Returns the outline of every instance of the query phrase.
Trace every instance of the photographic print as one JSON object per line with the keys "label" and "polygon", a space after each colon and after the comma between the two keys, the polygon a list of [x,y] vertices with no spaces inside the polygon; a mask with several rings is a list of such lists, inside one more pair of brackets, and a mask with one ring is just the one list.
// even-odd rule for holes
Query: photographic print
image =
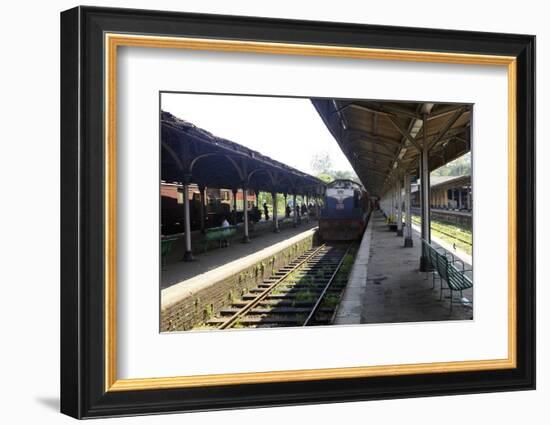
{"label": "photographic print", "polygon": [[160,97],[160,257],[160,332],[195,331],[461,320],[473,320],[472,212],[472,105],[442,102],[288,97],[205,93],[161,92]]}

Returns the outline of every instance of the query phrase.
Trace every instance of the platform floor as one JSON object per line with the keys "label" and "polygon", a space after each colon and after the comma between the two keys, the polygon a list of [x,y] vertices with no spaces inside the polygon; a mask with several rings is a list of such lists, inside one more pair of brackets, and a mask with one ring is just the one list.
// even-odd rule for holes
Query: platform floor
{"label": "platform floor", "polygon": [[[403,243],[403,238],[396,236],[395,232],[389,231],[382,214],[376,212],[373,217],[373,227],[367,276],[367,281],[362,306],[361,323],[385,323],[431,321],[472,319],[472,307],[459,304],[453,305],[452,315],[449,307],[450,297],[450,291],[443,291],[443,300],[440,301],[439,281],[436,281],[436,289],[432,289],[432,278],[426,280],[426,273],[419,272],[419,260],[421,252],[421,243],[419,233],[413,230],[413,248],[404,248]],[[473,302],[473,290],[464,291],[463,295]],[[455,301],[459,302],[459,295],[455,292]]]}
{"label": "platform floor", "polygon": [[234,261],[252,254],[256,252],[295,236],[306,231],[317,227],[317,220],[312,220],[308,223],[304,221],[295,228],[291,227],[283,228],[280,233],[269,232],[265,232],[257,234],[251,234],[251,239],[250,243],[243,243],[236,241],[231,242],[229,247],[216,249],[202,253],[194,254],[195,261],[190,262],[186,262],[179,260],[184,256],[182,251],[180,256],[174,253],[170,257],[168,263],[163,269],[161,273],[161,290],[199,275],[213,270]]}
{"label": "platform floor", "polygon": [[[362,243],[361,247],[369,252],[368,263],[359,267],[366,267],[366,273],[357,273],[367,282],[356,282],[355,286],[361,288],[361,292],[355,294],[361,298],[360,309],[352,303],[342,304],[338,314],[343,320],[336,324],[367,323],[388,323],[457,320],[472,319],[473,311],[471,305],[460,304],[459,293],[454,293],[454,302],[452,314],[450,310],[450,291],[443,290],[443,300],[440,300],[439,281],[436,279],[436,288],[432,290],[432,279],[426,280],[426,273],[419,271],[419,261],[421,253],[421,243],[419,233],[413,229],[413,248],[403,247],[403,238],[396,236],[396,231],[389,231],[382,214],[376,210],[371,217],[370,230],[365,236],[370,238],[369,243]],[[463,296],[473,302],[473,289],[463,291]]]}

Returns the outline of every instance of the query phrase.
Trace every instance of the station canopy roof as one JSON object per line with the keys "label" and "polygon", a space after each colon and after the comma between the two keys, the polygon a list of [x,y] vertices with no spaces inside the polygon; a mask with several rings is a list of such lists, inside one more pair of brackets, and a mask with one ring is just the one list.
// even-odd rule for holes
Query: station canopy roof
{"label": "station canopy roof", "polygon": [[443,188],[447,187],[452,188],[470,184],[471,180],[471,175],[461,175],[457,176],[430,176],[430,186],[433,188]]}
{"label": "station canopy roof", "polygon": [[207,131],[196,126],[167,112],[161,111],[161,179],[167,182],[182,182],[187,178],[188,182],[208,187],[235,189],[242,189],[244,185],[253,190],[279,193],[317,195],[324,194],[325,183],[319,179],[266,156],[258,152],[236,143],[216,136]]}
{"label": "station canopy roof", "polygon": [[[471,184],[471,175],[461,175],[457,176],[430,176],[430,187],[433,189],[442,189],[440,190],[450,189],[461,188],[459,187],[467,186]],[[411,192],[413,193],[419,190],[418,184],[411,187]],[[420,178],[417,182],[420,183]]]}
{"label": "station canopy roof", "polygon": [[[424,133],[426,129],[427,143],[429,151],[429,170],[431,171],[461,156],[470,150],[471,137],[470,133],[471,113],[471,104],[371,101],[340,99],[312,99],[312,103],[353,167],[356,173],[370,195],[382,196],[403,172],[408,171],[412,177],[419,177],[418,169],[421,149],[423,148]],[[427,129],[423,128],[423,119],[426,115]]]}

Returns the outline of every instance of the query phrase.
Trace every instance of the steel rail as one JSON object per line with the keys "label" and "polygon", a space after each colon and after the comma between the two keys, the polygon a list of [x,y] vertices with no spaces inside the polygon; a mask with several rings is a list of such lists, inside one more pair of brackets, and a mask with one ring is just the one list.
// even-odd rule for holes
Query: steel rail
{"label": "steel rail", "polygon": [[314,256],[323,248],[327,245],[323,244],[310,254],[303,260],[296,265],[282,276],[255,298],[249,302],[246,306],[243,307],[218,327],[218,329],[226,329],[234,325],[237,320],[244,315],[249,311],[255,307],[265,298],[285,279],[293,272],[298,268],[308,261]]}
{"label": "steel rail", "polygon": [[335,270],[319,296],[316,303],[308,316],[302,325],[303,326],[308,326],[320,307],[324,297],[326,294],[334,279],[340,270],[344,260],[348,253],[351,248],[352,244],[350,244],[347,248],[344,254],[340,260]]}

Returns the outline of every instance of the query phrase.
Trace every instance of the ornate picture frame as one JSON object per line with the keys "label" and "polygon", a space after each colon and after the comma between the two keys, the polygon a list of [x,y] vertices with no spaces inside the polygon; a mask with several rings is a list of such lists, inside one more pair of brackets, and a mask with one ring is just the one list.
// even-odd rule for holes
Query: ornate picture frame
{"label": "ornate picture frame", "polygon": [[[535,36],[257,18],[124,9],[78,7],[61,13],[61,213],[61,412],[77,418],[82,418],[266,406],[321,403],[376,399],[535,389]],[[119,379],[117,373],[117,249],[116,230],[117,120],[120,115],[117,102],[117,55],[122,46],[155,48],[300,56],[442,64],[492,65],[507,68],[508,78],[508,180],[500,183],[508,185],[508,297],[508,356],[504,359],[402,364],[389,366],[352,367],[203,375]]]}

